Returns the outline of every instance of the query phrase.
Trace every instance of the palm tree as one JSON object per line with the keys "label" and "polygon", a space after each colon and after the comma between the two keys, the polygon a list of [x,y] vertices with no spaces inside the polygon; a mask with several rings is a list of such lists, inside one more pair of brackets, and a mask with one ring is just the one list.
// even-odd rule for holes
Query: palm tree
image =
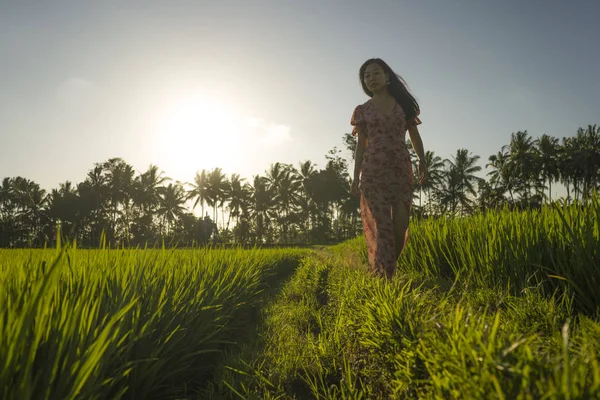
{"label": "palm tree", "polygon": [[356,235],[356,231],[358,220],[360,217],[360,198],[353,196],[348,196],[346,200],[342,204],[340,208],[340,212],[342,216],[346,217],[349,221],[349,236],[347,237],[352,237]]}
{"label": "palm tree", "polygon": [[13,181],[11,178],[5,177],[0,185],[0,247],[7,247],[11,245],[14,229],[13,225],[14,221],[14,194]]}
{"label": "palm tree", "polygon": [[473,155],[468,150],[464,149],[458,149],[456,155],[452,157],[452,160],[446,160],[447,168],[444,191],[446,197],[446,201],[453,205],[453,211],[456,211],[456,205],[460,205],[462,214],[472,208],[472,202],[468,195],[477,196],[476,185],[481,178],[477,177],[475,173],[481,171],[481,167],[476,164],[481,157],[477,155]]}
{"label": "palm tree", "polygon": [[557,158],[559,142],[557,138],[544,134],[534,142],[537,147],[537,153],[539,154],[540,172],[544,179],[548,184],[548,202],[552,202],[552,196],[551,192],[552,186],[552,182],[558,178],[558,162]]}
{"label": "palm tree", "polygon": [[79,198],[76,190],[71,181],[67,181],[59,184],[59,189],[53,189],[48,196],[47,211],[49,217],[54,226],[60,226],[62,234],[69,235],[73,235],[76,233],[73,229],[82,227],[77,227],[77,218],[79,213],[78,206],[78,202]]}
{"label": "palm tree", "polygon": [[13,179],[6,177],[4,177],[0,186],[0,220],[6,219],[10,213],[9,210],[12,210],[14,190],[13,183]]}
{"label": "palm tree", "polygon": [[490,183],[495,190],[500,189],[504,192],[508,190],[511,201],[514,201],[513,193],[514,185],[514,175],[512,171],[509,156],[505,150],[502,150],[495,154],[488,157],[489,162],[485,167],[493,169],[486,175],[491,176]]}
{"label": "palm tree", "polygon": [[289,230],[292,214],[296,211],[301,195],[302,182],[298,177],[298,172],[290,166],[286,166],[277,183],[272,189],[274,196],[273,200],[277,206],[280,218],[279,223],[282,228],[283,240],[285,241],[289,241]]}
{"label": "palm tree", "polygon": [[533,140],[525,130],[516,132],[511,134],[510,144],[503,147],[503,150],[508,149],[511,169],[518,181],[518,189],[526,202],[530,194],[531,184],[538,176],[536,171],[537,161],[537,152]]}
{"label": "palm tree", "polygon": [[454,216],[460,204],[463,209],[470,209],[470,203],[467,193],[463,187],[463,179],[459,170],[455,168],[447,168],[439,186],[435,190],[434,196],[436,197],[441,209],[442,215],[448,212]]}
{"label": "palm tree", "polygon": [[[271,192],[276,196],[277,196],[281,182],[284,178],[286,171],[286,166],[278,162],[270,165],[269,169],[266,172],[265,178],[267,185],[267,189]],[[280,219],[280,214],[281,210],[276,206],[273,211],[276,220],[279,221]],[[277,199],[274,199],[276,205],[277,203]]]}
{"label": "palm tree", "polygon": [[598,181],[600,165],[600,130],[598,126],[594,125],[588,125],[587,129],[579,128],[574,140],[577,145],[574,160],[576,172],[579,177],[582,184],[581,191],[585,202],[590,197],[592,189],[596,187]]}
{"label": "palm tree", "polygon": [[186,210],[184,206],[186,199],[186,193],[184,187],[178,182],[170,183],[166,186],[160,188],[160,202],[157,211],[158,216],[162,218],[164,228],[164,233],[169,234],[171,225],[178,219],[182,217]]}
{"label": "palm tree", "polygon": [[18,241],[17,234],[18,230],[16,218],[16,213],[17,205],[15,195],[14,179],[6,177],[2,179],[2,183],[0,186],[0,247],[11,247]]}
{"label": "palm tree", "polygon": [[225,229],[225,203],[230,200],[231,192],[231,184],[229,180],[225,174],[221,186],[221,190],[220,197],[218,200],[218,205],[221,209],[222,223],[222,228]]}
{"label": "palm tree", "polygon": [[[427,200],[429,208],[429,213],[433,212],[432,211],[431,202],[431,190],[438,186],[443,179],[443,175],[444,161],[432,151],[426,151],[425,156],[425,163],[427,167],[429,177],[427,183],[420,185],[420,189],[419,196],[423,190],[427,193]],[[415,168],[415,171],[418,171],[418,164]],[[421,199],[419,198],[419,204],[421,204]]]}
{"label": "palm tree", "polygon": [[6,183],[9,188],[7,191],[13,204],[12,211],[12,215],[20,233],[17,235],[20,242],[30,245],[35,242],[41,243],[42,223],[42,218],[44,213],[46,201],[46,194],[45,190],[40,188],[39,184],[22,177],[17,177]]}
{"label": "palm tree", "polygon": [[310,229],[312,225],[313,215],[312,210],[314,210],[314,205],[310,198],[307,188],[308,183],[316,175],[316,165],[309,160],[300,163],[298,171],[298,179],[301,183],[302,187],[302,200],[299,204],[300,212],[301,229],[305,232],[305,242],[309,242],[310,238]]}
{"label": "palm tree", "polygon": [[40,188],[39,184],[35,183],[32,181],[28,181],[27,191],[24,195],[25,205],[26,207],[24,216],[30,233],[29,237],[30,237],[29,243],[38,242],[39,245],[43,244],[43,240],[41,236],[43,226],[42,225],[42,219],[44,215],[46,203],[47,203],[46,192],[45,190]]}
{"label": "palm tree", "polygon": [[221,168],[216,168],[209,172],[206,184],[206,192],[205,194],[206,204],[213,208],[213,220],[216,224],[218,220],[218,207],[222,207],[225,200],[225,193],[227,189],[227,176],[223,172]]}
{"label": "palm tree", "polygon": [[500,208],[504,202],[504,191],[502,187],[498,186],[494,187],[491,183],[486,181],[482,179],[478,183],[478,189],[479,193],[478,198],[478,205],[480,210],[484,212],[489,209]]}
{"label": "palm tree", "polygon": [[110,207],[112,216],[111,221],[111,235],[117,236],[118,230],[118,216],[122,217],[126,237],[129,233],[129,223],[130,217],[129,213],[131,196],[132,197],[134,177],[135,172],[132,166],[128,164],[121,158],[112,158],[105,162],[103,166],[107,173],[107,183],[110,202]]}
{"label": "palm tree", "polygon": [[[239,243],[246,244],[251,235],[251,228],[254,206],[254,194],[252,185],[248,183],[244,183],[239,192],[234,185],[232,189],[229,207],[233,210],[233,213],[236,218],[236,223],[234,231],[234,236]],[[235,210],[239,207],[240,212],[236,214]]]}
{"label": "palm tree", "polygon": [[85,180],[77,185],[79,216],[79,221],[82,225],[82,232],[86,233],[83,242],[89,245],[93,244],[98,246],[102,232],[107,229],[107,223],[110,210],[110,196],[108,182],[108,172],[104,167],[104,163],[96,163],[92,169],[88,171]]}
{"label": "palm tree", "polygon": [[143,214],[152,214],[157,207],[160,201],[160,187],[166,182],[170,180],[170,178],[164,176],[164,172],[159,170],[159,167],[151,164],[146,171],[136,177],[134,183],[134,200],[139,206]]}
{"label": "palm tree", "polygon": [[207,184],[206,182],[204,198],[205,197],[206,204],[213,208],[213,220],[216,224],[218,220],[218,207],[223,207],[224,203],[226,199],[225,194],[228,185],[226,177],[221,168],[214,168],[208,175]]}
{"label": "palm tree", "polygon": [[558,162],[559,178],[565,187],[567,192],[567,201],[572,201],[571,192],[572,188],[576,198],[577,194],[578,178],[575,167],[575,157],[577,150],[577,144],[573,137],[562,137],[562,144],[558,150]]}
{"label": "palm tree", "polygon": [[194,183],[189,183],[192,188],[188,193],[188,200],[194,200],[193,208],[194,210],[199,202],[201,206],[201,214],[204,219],[204,206],[206,202],[207,198],[208,175],[204,168],[200,173],[197,171],[194,179]]}
{"label": "palm tree", "polygon": [[256,238],[258,243],[262,243],[266,232],[270,224],[269,212],[272,204],[272,194],[268,188],[268,182],[267,178],[257,175],[253,177],[253,183],[251,187],[251,194],[253,199],[252,204],[252,216],[255,221],[256,227]]}
{"label": "palm tree", "polygon": [[241,214],[245,211],[244,208],[247,207],[248,201],[250,197],[250,186],[244,183],[245,179],[241,178],[239,174],[232,174],[229,180],[230,188],[228,195],[229,202],[228,207],[229,215],[226,230],[228,230],[231,217],[236,219],[235,223],[238,225]]}

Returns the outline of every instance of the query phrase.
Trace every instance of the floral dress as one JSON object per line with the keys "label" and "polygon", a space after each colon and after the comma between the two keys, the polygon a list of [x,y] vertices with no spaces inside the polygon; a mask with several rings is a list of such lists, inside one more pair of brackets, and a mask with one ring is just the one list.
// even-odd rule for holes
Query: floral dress
{"label": "floral dress", "polygon": [[[350,122],[354,126],[352,134],[357,137],[359,130],[367,134],[367,145],[363,154],[360,182],[360,205],[363,228],[367,244],[369,264],[372,271],[378,275],[391,277],[396,268],[395,239],[392,215],[396,214],[398,207],[405,206],[409,213],[412,202],[413,171],[409,152],[406,143],[407,120],[402,107],[396,103],[390,115],[383,115],[375,106],[371,100],[356,107]],[[415,116],[415,123],[420,125],[420,120]],[[408,229],[405,235],[405,244],[408,237]]]}

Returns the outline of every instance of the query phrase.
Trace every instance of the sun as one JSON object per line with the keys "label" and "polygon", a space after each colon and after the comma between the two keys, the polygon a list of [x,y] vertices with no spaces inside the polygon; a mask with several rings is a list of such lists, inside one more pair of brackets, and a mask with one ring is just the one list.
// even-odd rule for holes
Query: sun
{"label": "sun", "polygon": [[242,120],[239,111],[219,99],[211,98],[194,97],[179,100],[167,106],[159,127],[158,150],[165,161],[165,171],[178,179],[191,180],[197,171],[204,169],[209,170],[218,167],[228,171],[235,170],[237,162],[243,147]]}

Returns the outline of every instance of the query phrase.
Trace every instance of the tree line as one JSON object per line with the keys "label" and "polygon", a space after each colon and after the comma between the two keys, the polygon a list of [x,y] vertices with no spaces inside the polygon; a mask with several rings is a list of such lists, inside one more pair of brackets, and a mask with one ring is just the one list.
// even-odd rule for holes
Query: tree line
{"label": "tree line", "polygon": [[[296,165],[275,162],[265,172],[248,180],[235,173],[226,175],[221,168],[197,171],[192,182],[172,181],[155,165],[140,173],[123,159],[115,158],[94,164],[83,182],[74,184],[68,180],[48,192],[35,182],[23,177],[5,177],[0,186],[0,247],[40,247],[54,244],[58,232],[82,246],[97,247],[103,239],[113,245],[138,246],[164,244],[175,244],[179,246],[204,245],[217,242],[250,245],[270,243],[289,244],[324,244],[342,241],[361,233],[359,199],[350,195],[349,161],[337,147],[327,152],[325,168],[320,168],[308,159]],[[443,159],[430,150],[425,153],[430,178],[424,186],[414,185],[413,217],[436,218],[442,216],[463,216],[507,206],[518,209],[538,207],[556,200],[552,198],[552,186],[558,184],[565,186],[567,202],[586,201],[599,186],[600,156],[600,130],[595,124],[578,129],[575,135],[559,139],[545,134],[535,139],[526,130],[512,133],[509,142],[481,166],[481,157],[462,147],[449,158]],[[353,154],[356,139],[347,133],[342,136],[345,149]],[[199,210],[202,217],[196,217],[192,210]],[[411,148],[411,153],[416,170],[416,157]],[[486,171],[486,180],[477,175]]]}

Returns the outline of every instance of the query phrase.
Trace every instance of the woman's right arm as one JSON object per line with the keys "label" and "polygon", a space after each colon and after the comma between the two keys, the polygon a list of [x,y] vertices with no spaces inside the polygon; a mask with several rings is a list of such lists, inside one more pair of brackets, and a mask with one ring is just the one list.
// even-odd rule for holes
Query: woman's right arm
{"label": "woman's right arm", "polygon": [[363,154],[366,146],[366,142],[367,136],[365,132],[359,129],[358,133],[356,150],[355,151],[355,156],[354,181],[357,182],[360,176],[361,168],[362,170]]}

